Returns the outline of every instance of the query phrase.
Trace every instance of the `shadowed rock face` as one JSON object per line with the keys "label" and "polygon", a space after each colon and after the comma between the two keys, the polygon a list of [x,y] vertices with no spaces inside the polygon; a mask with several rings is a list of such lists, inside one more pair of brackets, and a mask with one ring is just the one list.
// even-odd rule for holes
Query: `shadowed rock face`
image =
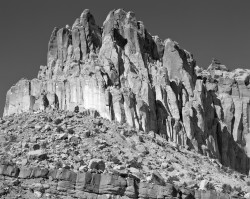
{"label": "shadowed rock face", "polygon": [[104,118],[118,121],[148,132],[153,131],[170,141],[174,142],[179,145],[191,148],[203,154],[220,160],[224,165],[229,166],[241,172],[248,173],[249,167],[250,146],[249,125],[249,110],[250,88],[249,84],[250,70],[237,69],[230,72],[215,59],[206,71],[198,68],[192,54],[180,48],[178,44],[170,39],[161,42],[159,37],[150,35],[142,22],[137,21],[134,13],[118,9],[110,12],[103,24],[102,29],[97,26],[93,16],[89,10],[85,10],[72,26],[59,29],[55,27],[49,40],[47,66],[41,66],[37,78],[32,80],[21,80],[7,92],[4,116],[31,111],[42,111],[50,109],[74,110],[76,106],[80,109],[95,109]]}

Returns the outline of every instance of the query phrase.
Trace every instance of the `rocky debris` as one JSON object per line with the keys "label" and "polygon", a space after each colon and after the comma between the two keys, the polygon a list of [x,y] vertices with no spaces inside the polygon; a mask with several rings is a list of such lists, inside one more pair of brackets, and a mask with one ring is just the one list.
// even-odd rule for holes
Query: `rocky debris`
{"label": "rocky debris", "polygon": [[[176,148],[177,145],[156,134],[139,131],[134,128],[91,115],[66,111],[51,111],[38,113],[26,113],[5,117],[3,122],[0,126],[0,136],[4,138],[0,140],[0,173],[6,180],[16,184],[15,179],[19,179],[21,187],[28,187],[20,190],[26,198],[42,194],[41,199],[48,194],[62,197],[66,194],[77,194],[73,197],[82,197],[82,194],[96,194],[96,196],[101,194],[122,195],[133,198],[144,197],[160,198],[165,197],[169,194],[194,197],[197,193],[203,196],[201,192],[195,193],[203,179],[213,185],[212,197],[219,192],[223,192],[222,185],[228,183],[232,188],[224,194],[246,194],[249,190],[240,191],[234,187],[245,187],[248,181],[247,176],[226,168],[217,161],[182,147]],[[62,129],[60,133],[57,132],[58,124],[53,123],[57,118],[62,118],[60,125]],[[10,195],[16,192],[11,186],[4,194]],[[38,122],[41,128],[38,133],[34,127]],[[50,130],[43,131],[49,124]],[[40,149],[34,150],[34,146],[40,146]],[[204,191],[210,192],[211,186]],[[60,135],[67,135],[61,140]],[[115,182],[118,187],[112,187]],[[85,137],[87,131],[90,135]]]}

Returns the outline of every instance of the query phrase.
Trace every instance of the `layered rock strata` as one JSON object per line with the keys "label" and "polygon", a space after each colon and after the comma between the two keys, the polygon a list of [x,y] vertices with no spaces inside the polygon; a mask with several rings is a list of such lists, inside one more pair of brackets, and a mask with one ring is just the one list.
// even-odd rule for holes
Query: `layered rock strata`
{"label": "layered rock strata", "polygon": [[[87,172],[80,172],[76,173],[70,170],[65,169],[57,170],[50,170],[37,167],[33,168],[25,167],[18,168],[17,166],[7,165],[0,165],[0,178],[12,185],[12,187],[21,188],[23,193],[22,197],[25,199],[29,192],[36,196],[35,198],[40,198],[44,196],[47,198],[57,197],[64,198],[92,198],[96,199],[103,198],[101,199],[116,198],[137,198],[146,199],[150,198],[153,199],[180,198],[203,199],[218,199],[223,198],[227,199],[231,198],[228,194],[218,193],[214,191],[186,190],[177,190],[172,184],[165,184],[165,186],[143,182],[141,182],[136,178],[132,176],[121,176],[113,174],[102,174]],[[0,191],[0,196],[9,195],[7,188]]]}
{"label": "layered rock strata", "polygon": [[206,71],[197,66],[192,54],[183,49],[174,41],[167,39],[163,42],[159,37],[150,35],[141,21],[137,21],[134,13],[118,9],[109,13],[101,28],[96,24],[93,15],[86,9],[71,27],[67,26],[61,29],[55,28],[49,41],[47,66],[41,66],[37,78],[30,80],[22,79],[7,92],[6,103],[4,117],[15,113],[43,111],[49,109],[75,110],[73,109],[95,109],[101,117],[127,124],[131,126],[146,132],[153,131],[170,141],[174,142],[181,146],[190,148],[210,157],[219,159],[224,165],[245,173],[249,171],[250,142],[249,133],[249,106],[250,88],[249,84],[250,70],[237,69],[231,72],[215,59]]}

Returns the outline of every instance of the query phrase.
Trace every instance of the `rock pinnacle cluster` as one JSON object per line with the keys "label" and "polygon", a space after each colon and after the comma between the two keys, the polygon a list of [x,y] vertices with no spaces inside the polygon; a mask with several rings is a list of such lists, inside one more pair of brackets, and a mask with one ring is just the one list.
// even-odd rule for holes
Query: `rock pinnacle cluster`
{"label": "rock pinnacle cluster", "polygon": [[76,19],[72,26],[67,25],[63,28],[54,28],[49,40],[46,66],[41,66],[37,77],[31,80],[22,79],[8,91],[4,112],[4,117],[26,113],[39,113],[49,111],[72,111],[83,112],[87,110],[94,112],[102,118],[123,124],[148,134],[155,134],[179,147],[195,151],[203,155],[216,160],[225,166],[244,174],[248,174],[250,166],[250,134],[249,130],[250,120],[250,69],[236,69],[231,71],[217,59],[213,59],[211,64],[206,70],[198,66],[192,54],[180,47],[178,43],[168,38],[163,41],[157,36],[152,36],[141,21],[137,21],[135,14],[131,12],[127,12],[122,9],[117,9],[110,12],[100,28],[96,23],[94,17],[89,10],[84,10],[80,17]]}

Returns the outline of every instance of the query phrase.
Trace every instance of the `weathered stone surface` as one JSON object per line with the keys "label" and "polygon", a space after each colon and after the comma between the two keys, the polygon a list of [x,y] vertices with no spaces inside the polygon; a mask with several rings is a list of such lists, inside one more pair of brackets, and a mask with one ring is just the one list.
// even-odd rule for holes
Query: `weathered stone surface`
{"label": "weathered stone surface", "polygon": [[124,195],[125,189],[126,191],[127,184],[126,180],[123,178],[117,175],[103,174],[102,173],[99,188],[99,193],[102,194],[109,194],[120,195]]}
{"label": "weathered stone surface", "polygon": [[230,199],[231,197],[229,195],[221,193],[218,193],[214,191],[196,191],[195,194],[195,198],[198,199]]}
{"label": "weathered stone surface", "polygon": [[175,42],[169,39],[165,41],[165,48],[163,58],[163,64],[168,70],[169,79],[172,81],[180,81],[184,84],[187,91],[190,96],[192,96],[193,95],[194,85],[196,78],[195,71],[194,73],[195,62],[191,54],[184,50],[180,49],[179,45]]}
{"label": "weathered stone surface", "polygon": [[139,192],[139,197],[142,198],[162,198],[162,199],[166,197],[175,197],[177,196],[177,192],[175,188],[171,185],[169,185],[169,184],[165,186],[155,185],[144,183],[140,183]]}
{"label": "weathered stone surface", "polygon": [[30,178],[40,178],[43,177],[41,178],[46,178],[48,173],[49,173],[49,170],[47,169],[36,167],[37,168],[33,168],[31,174],[30,173]]}
{"label": "weathered stone surface", "polygon": [[126,179],[127,181],[127,185],[126,190],[124,194],[125,195],[130,198],[137,198],[138,196],[138,189],[137,191],[138,183],[132,178],[128,178]]}
{"label": "weathered stone surface", "polygon": [[30,176],[32,172],[32,168],[26,167],[21,167],[20,170],[19,176],[17,177],[22,178],[26,179],[24,178],[30,178]]}
{"label": "weathered stone surface", "polygon": [[34,97],[30,95],[30,81],[28,80],[22,79],[14,86],[9,90],[7,94],[5,107],[5,111],[4,115],[8,115],[16,113],[28,112],[32,110],[33,109],[33,105],[35,102],[35,101]]}
{"label": "weathered stone surface", "polygon": [[165,186],[165,182],[163,178],[159,173],[154,171],[155,172],[152,172],[151,176],[149,178],[149,182],[155,184],[163,186]]}
{"label": "weathered stone surface", "polygon": [[57,188],[58,191],[67,191],[74,190],[75,188],[76,181],[77,175],[75,172],[65,169],[61,169],[63,170],[58,170],[56,175],[56,179],[58,179],[59,180]]}
{"label": "weathered stone surface", "polygon": [[9,165],[0,165],[0,174],[3,175],[11,177],[17,177],[19,174],[20,169],[18,167]]}
{"label": "weathered stone surface", "polygon": [[99,193],[99,188],[100,184],[101,176],[100,174],[94,174],[87,172],[85,173],[79,173],[77,174],[76,185],[76,190],[82,191],[89,192]]}

